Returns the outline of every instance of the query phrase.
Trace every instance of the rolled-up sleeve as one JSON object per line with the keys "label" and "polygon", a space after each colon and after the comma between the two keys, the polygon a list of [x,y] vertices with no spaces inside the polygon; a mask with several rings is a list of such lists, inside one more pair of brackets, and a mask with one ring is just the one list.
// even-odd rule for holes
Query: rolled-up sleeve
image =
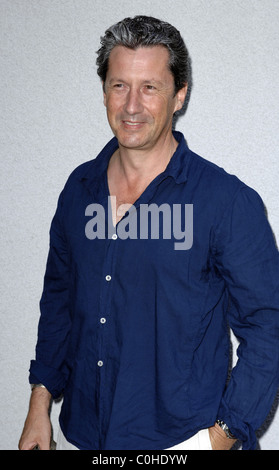
{"label": "rolled-up sleeve", "polygon": [[215,254],[218,268],[225,281],[230,294],[229,322],[231,328],[239,342],[237,350],[238,361],[232,371],[228,385],[223,395],[218,417],[226,422],[230,429],[242,442],[242,449],[255,449],[257,441],[255,433],[267,417],[275,397],[279,382],[279,259],[278,252],[272,231],[268,222],[262,200],[255,191],[247,187],[243,187],[239,191],[230,207],[226,211],[216,233]]}
{"label": "rolled-up sleeve", "polygon": [[50,233],[50,243],[44,280],[44,284],[42,296],[40,302],[40,316],[36,349],[36,359],[31,361],[30,368],[29,383],[43,383],[55,399],[59,397],[63,391],[64,386],[67,379],[67,373],[64,367],[65,356],[67,353],[69,333],[71,324],[69,305],[69,252],[66,239],[63,232],[63,190],[58,201],[57,209],[51,224]]}

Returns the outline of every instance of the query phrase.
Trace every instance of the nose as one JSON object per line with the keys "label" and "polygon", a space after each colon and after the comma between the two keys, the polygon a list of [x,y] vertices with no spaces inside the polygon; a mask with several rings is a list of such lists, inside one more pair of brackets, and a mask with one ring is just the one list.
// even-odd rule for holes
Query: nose
{"label": "nose", "polygon": [[125,107],[124,107],[126,112],[130,115],[134,115],[142,112],[143,110],[143,106],[141,100],[141,95],[140,90],[139,90],[135,88],[130,88],[129,92],[127,93]]}

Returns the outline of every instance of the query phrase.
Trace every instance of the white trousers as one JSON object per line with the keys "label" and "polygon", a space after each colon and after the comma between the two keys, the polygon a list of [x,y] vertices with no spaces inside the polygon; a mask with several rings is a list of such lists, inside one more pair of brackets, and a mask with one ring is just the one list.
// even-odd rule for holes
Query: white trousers
{"label": "white trousers", "polygon": [[[203,429],[189,439],[179,444],[164,450],[212,450],[212,448],[208,429]],[[62,432],[60,426],[58,432],[56,450],[79,450],[74,445],[68,442]]]}

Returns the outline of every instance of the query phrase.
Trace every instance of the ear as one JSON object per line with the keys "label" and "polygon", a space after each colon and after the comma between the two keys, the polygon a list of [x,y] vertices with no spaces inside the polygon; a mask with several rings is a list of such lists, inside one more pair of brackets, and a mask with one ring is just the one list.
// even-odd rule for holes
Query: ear
{"label": "ear", "polygon": [[185,86],[177,92],[177,93],[175,97],[176,101],[175,110],[174,112],[176,112],[182,109],[183,106],[186,98],[188,86],[186,83]]}
{"label": "ear", "polygon": [[105,87],[105,83],[106,82],[102,81],[103,97],[103,101],[105,108],[107,104],[106,100],[107,102],[106,97]]}

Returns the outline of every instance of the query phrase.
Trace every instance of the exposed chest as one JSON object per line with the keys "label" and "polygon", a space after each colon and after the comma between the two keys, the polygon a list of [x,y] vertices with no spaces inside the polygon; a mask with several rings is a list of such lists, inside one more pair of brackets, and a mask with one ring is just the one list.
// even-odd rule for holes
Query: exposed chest
{"label": "exposed chest", "polygon": [[110,194],[111,197],[113,197],[114,204],[114,208],[113,215],[114,213],[113,224],[115,225],[119,222],[132,205],[136,202],[143,193],[151,181],[149,179],[143,180],[136,182],[132,185],[128,186],[124,180],[120,180],[108,179]]}

